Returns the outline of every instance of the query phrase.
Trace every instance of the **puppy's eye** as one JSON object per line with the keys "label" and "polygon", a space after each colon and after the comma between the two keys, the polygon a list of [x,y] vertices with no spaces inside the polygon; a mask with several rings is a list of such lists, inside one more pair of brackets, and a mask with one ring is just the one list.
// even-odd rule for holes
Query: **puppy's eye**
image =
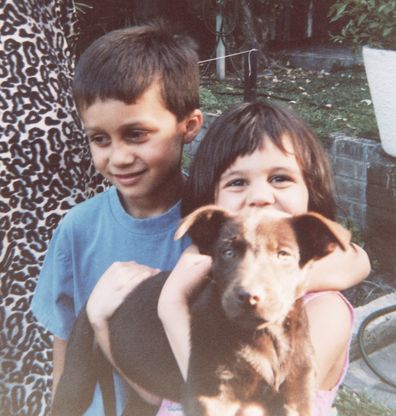
{"label": "puppy's eye", "polygon": [[234,249],[230,248],[229,248],[222,250],[222,254],[223,258],[228,259],[235,257],[235,253]]}
{"label": "puppy's eye", "polygon": [[292,254],[289,252],[285,250],[279,250],[277,253],[277,258],[280,260],[287,260],[291,258]]}

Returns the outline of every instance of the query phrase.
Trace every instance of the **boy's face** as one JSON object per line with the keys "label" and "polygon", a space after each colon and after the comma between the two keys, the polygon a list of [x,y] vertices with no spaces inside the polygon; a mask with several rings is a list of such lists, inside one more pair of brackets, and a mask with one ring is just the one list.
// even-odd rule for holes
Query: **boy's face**
{"label": "boy's face", "polygon": [[158,84],[154,82],[135,103],[129,105],[116,99],[98,100],[83,111],[81,115],[89,141],[93,161],[97,170],[117,188],[121,196],[125,209],[131,214],[137,217],[149,217],[162,213],[175,203],[179,197],[181,189],[181,178],[180,163],[183,144],[192,140],[194,135],[189,134],[187,125],[188,119],[178,122],[175,115],[164,107]]}

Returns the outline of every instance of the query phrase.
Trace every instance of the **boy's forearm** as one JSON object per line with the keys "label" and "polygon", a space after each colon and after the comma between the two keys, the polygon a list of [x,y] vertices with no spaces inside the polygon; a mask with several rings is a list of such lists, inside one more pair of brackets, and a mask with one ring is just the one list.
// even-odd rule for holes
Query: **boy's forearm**
{"label": "boy's forearm", "polygon": [[362,248],[352,243],[347,251],[336,248],[332,253],[325,257],[314,262],[308,272],[309,282],[307,291],[334,290],[345,290],[359,283],[367,277],[371,270],[370,262],[367,253]]}
{"label": "boy's forearm", "polygon": [[147,391],[142,388],[129,379],[125,376],[120,368],[116,366],[111,353],[110,338],[109,328],[107,319],[99,322],[97,321],[91,323],[95,333],[95,339],[99,346],[102,350],[104,354],[111,364],[125,380],[144,400],[153,405],[158,405],[161,403],[161,399]]}
{"label": "boy's forearm", "polygon": [[110,339],[108,320],[104,320],[100,322],[90,322],[94,330],[95,336],[95,341],[96,341],[106,357],[113,366],[115,366],[113,358],[111,354]]}
{"label": "boy's forearm", "polygon": [[65,353],[66,353],[67,341],[61,339],[55,336],[54,335],[53,346],[53,366],[52,389],[52,399],[54,398],[57,386],[64,369]]}

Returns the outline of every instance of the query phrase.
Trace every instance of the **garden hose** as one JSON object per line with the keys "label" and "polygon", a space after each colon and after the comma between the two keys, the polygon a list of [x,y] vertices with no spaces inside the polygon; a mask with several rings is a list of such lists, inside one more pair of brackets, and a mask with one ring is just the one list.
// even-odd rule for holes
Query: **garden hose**
{"label": "garden hose", "polygon": [[364,319],[359,328],[358,333],[358,341],[359,347],[363,360],[372,371],[380,380],[396,389],[396,381],[391,379],[385,375],[379,370],[374,365],[370,359],[365,349],[364,344],[363,338],[364,332],[369,323],[380,317],[396,311],[396,304],[388,307],[381,309],[372,313]]}

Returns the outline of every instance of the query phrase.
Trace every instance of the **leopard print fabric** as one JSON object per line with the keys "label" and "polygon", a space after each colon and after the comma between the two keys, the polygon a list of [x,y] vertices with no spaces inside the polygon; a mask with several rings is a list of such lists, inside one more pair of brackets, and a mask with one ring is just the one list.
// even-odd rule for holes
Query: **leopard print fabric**
{"label": "leopard print fabric", "polygon": [[94,177],[86,143],[71,95],[71,83],[74,61],[75,22],[72,0],[0,0],[1,20],[1,64],[0,68],[2,83],[0,101],[1,130],[0,149],[1,161],[0,170],[0,260],[1,282],[0,317],[0,415],[5,416],[31,416],[48,414],[50,397],[52,366],[52,340],[50,334],[37,324],[29,309],[40,268],[53,231],[64,214],[74,205],[94,193],[103,190],[99,177]]}

